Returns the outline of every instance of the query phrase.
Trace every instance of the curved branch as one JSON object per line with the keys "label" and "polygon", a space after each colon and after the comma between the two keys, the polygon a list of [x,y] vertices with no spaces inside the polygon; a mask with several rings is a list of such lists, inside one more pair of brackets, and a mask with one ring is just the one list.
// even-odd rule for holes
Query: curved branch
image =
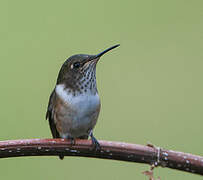
{"label": "curved branch", "polygon": [[133,162],[144,163],[152,165],[166,167],[183,171],[186,171],[191,173],[203,175],[203,157],[181,152],[157,148],[153,146],[148,146],[118,142],[103,141],[99,141],[101,146],[101,150],[95,152],[92,148],[91,140],[76,140],[73,146],[69,140],[59,139],[29,139],[27,140],[16,140],[0,141],[0,158],[16,157],[25,156],[53,156],[57,155],[72,156],[78,156],[99,158],[108,159],[127,161]]}

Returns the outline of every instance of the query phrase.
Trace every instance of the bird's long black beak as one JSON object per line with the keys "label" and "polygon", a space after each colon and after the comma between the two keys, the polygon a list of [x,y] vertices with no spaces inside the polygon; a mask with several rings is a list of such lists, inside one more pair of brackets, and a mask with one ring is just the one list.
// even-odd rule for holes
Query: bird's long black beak
{"label": "bird's long black beak", "polygon": [[118,45],[115,45],[111,47],[96,55],[94,58],[95,59],[100,57],[109,51],[119,46],[120,46],[120,44],[116,44]]}
{"label": "bird's long black beak", "polygon": [[109,51],[119,46],[120,46],[120,44],[116,44],[118,45],[115,45],[111,47],[96,55],[92,55],[89,57],[84,61],[83,62],[84,65],[86,62],[92,61],[97,59],[97,60],[103,55]]}

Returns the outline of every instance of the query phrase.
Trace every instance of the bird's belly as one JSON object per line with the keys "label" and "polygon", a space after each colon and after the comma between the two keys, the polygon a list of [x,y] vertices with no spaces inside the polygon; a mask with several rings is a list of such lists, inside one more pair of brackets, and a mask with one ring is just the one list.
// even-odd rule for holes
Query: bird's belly
{"label": "bird's belly", "polygon": [[88,135],[90,131],[91,130],[93,129],[97,121],[97,119],[99,112],[96,112],[96,108],[95,111],[90,114],[80,116],[80,115],[73,117],[71,124],[68,128],[68,132],[67,133],[71,135],[73,137],[79,137],[84,135]]}
{"label": "bird's belly", "polygon": [[100,111],[100,100],[98,94],[82,94],[75,96],[70,95],[68,94],[67,93],[65,97],[59,94],[60,98],[64,101],[64,106],[59,110],[61,111],[57,113],[60,114],[59,118],[61,122],[61,131],[60,133],[61,137],[65,138],[70,136],[71,137],[76,138],[84,135],[88,135],[89,131],[93,129],[97,121],[98,116]]}
{"label": "bird's belly", "polygon": [[68,111],[66,111],[65,116],[66,117],[64,120],[64,126],[61,128],[64,129],[65,134],[67,134],[73,137],[79,137],[84,135],[88,135],[89,131],[93,129],[95,125],[96,124],[100,109],[100,103],[97,103],[89,101],[84,101],[79,104],[75,104],[75,106],[72,106],[73,111],[72,112]]}

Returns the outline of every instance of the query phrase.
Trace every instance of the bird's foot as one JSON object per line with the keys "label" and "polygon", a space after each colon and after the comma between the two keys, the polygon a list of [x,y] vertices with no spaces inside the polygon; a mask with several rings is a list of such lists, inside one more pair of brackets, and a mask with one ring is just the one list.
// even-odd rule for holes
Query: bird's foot
{"label": "bird's foot", "polygon": [[75,138],[72,138],[71,136],[70,140],[71,146],[73,146],[77,143],[76,142]]}
{"label": "bird's foot", "polygon": [[95,137],[94,137],[92,132],[91,131],[90,135],[93,147],[93,150],[97,151],[101,150],[101,147],[99,143]]}

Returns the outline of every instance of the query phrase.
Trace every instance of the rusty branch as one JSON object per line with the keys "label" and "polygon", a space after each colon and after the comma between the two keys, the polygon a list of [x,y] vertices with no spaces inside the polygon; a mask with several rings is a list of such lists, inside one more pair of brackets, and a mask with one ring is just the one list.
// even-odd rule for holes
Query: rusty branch
{"label": "rusty branch", "polygon": [[99,141],[101,146],[101,150],[96,152],[92,149],[92,145],[90,140],[76,140],[75,145],[71,145],[70,141],[62,139],[30,139],[26,140],[16,140],[0,141],[0,158],[16,157],[25,156],[54,156],[58,155],[73,156],[78,156],[99,158],[117,160],[133,162],[144,163],[152,165],[171,168],[196,174],[203,175],[203,157],[186,153],[169,150],[164,149],[151,146],[146,146],[142,145],[132,144],[117,142],[103,141]]}

